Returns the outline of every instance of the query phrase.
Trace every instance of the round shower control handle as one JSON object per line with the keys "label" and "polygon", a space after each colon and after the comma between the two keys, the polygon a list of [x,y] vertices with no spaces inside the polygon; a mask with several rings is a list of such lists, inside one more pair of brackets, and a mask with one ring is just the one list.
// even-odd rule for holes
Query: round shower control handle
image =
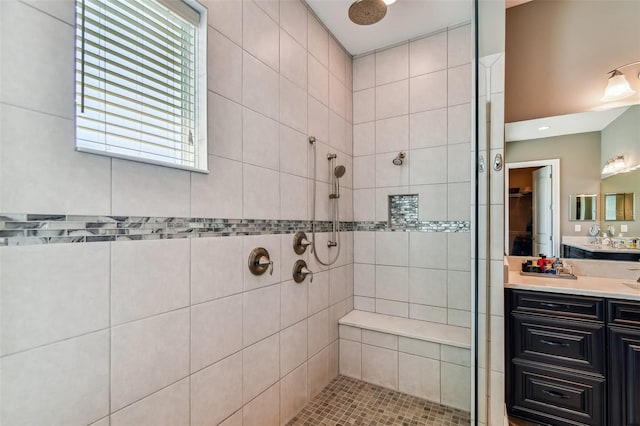
{"label": "round shower control handle", "polygon": [[293,271],[293,278],[296,283],[301,283],[305,279],[307,275],[310,275],[310,282],[314,281],[313,280],[313,272],[308,269],[305,261],[301,259],[294,264]]}
{"label": "round shower control handle", "polygon": [[307,238],[306,234],[302,231],[298,231],[294,236],[293,247],[295,253],[299,255],[303,254],[308,246],[312,244]]}
{"label": "round shower control handle", "polygon": [[249,270],[255,275],[263,275],[270,266],[270,275],[273,275],[273,261],[271,261],[268,251],[262,247],[258,247],[253,249],[249,255],[248,264]]}

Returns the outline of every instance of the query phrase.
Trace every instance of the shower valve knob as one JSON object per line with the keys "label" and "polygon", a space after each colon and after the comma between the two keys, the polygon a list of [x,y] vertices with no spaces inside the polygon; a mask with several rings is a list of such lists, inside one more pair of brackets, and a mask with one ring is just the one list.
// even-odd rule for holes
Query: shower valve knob
{"label": "shower valve knob", "polygon": [[252,250],[249,257],[248,266],[250,271],[255,275],[261,275],[265,273],[267,269],[270,269],[270,275],[273,275],[273,262],[270,258],[268,251],[261,247],[259,247]]}
{"label": "shower valve knob", "polygon": [[293,247],[295,253],[299,255],[303,254],[306,250],[306,248],[312,244],[307,238],[306,234],[302,231],[298,231],[294,236]]}
{"label": "shower valve knob", "polygon": [[294,264],[293,271],[293,278],[296,283],[301,283],[305,279],[307,275],[310,275],[310,282],[313,282],[313,272],[308,269],[305,260],[300,259]]}

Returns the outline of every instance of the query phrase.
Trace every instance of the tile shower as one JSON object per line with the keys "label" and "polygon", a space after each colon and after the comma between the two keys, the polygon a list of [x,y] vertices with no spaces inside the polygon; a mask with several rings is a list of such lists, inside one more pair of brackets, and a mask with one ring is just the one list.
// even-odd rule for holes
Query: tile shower
{"label": "tile shower", "polygon": [[[91,424],[95,425],[176,424],[270,425],[287,423],[338,374],[339,341],[337,320],[353,308],[470,328],[470,59],[470,25],[464,25],[353,60],[299,1],[201,1],[209,8],[209,175],[194,173],[74,152],[74,1],[36,2],[9,0],[0,2],[2,51],[0,157],[0,233],[1,328],[0,357],[2,402],[0,420],[4,424]],[[318,139],[318,220],[328,221],[329,172],[324,159],[330,151],[347,170],[341,184],[342,252],[336,264],[324,268],[308,252],[300,257],[292,251],[293,232],[309,228],[311,182],[308,134]],[[417,194],[417,221],[389,231],[389,196]],[[273,275],[252,276],[245,264],[253,247],[266,247],[275,263]],[[314,273],[313,283],[294,284],[290,272],[296,259],[304,258]],[[399,150],[407,153],[403,166],[391,164]],[[326,246],[327,222],[317,237]],[[460,383],[460,392],[469,392],[469,383]]]}

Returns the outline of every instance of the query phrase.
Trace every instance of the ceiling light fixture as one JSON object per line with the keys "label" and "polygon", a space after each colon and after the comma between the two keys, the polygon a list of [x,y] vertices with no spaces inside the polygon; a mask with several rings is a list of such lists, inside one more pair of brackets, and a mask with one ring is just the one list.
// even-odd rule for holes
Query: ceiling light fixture
{"label": "ceiling light fixture", "polygon": [[386,5],[389,6],[395,3],[397,1],[395,0],[383,0]]}
{"label": "ceiling light fixture", "polygon": [[537,129],[540,131],[548,130],[551,127],[547,126],[542,126]]}
{"label": "ceiling light fixture", "polygon": [[383,19],[387,11],[387,4],[382,0],[356,0],[349,8],[348,15],[351,21],[359,25],[371,25],[376,23]]}
{"label": "ceiling light fixture", "polygon": [[[636,93],[631,87],[629,83],[626,79],[623,73],[618,70],[633,65],[640,64],[640,61],[636,61],[616,68],[613,70],[608,72],[607,74],[611,74],[609,78],[608,83],[603,96],[601,99],[602,102],[608,102],[620,100],[631,96]],[[640,78],[640,72],[637,77]]]}

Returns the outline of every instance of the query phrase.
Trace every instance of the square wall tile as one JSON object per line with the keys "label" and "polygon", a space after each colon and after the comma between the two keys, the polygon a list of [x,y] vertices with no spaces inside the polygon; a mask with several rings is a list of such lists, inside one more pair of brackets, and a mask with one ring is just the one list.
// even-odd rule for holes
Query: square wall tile
{"label": "square wall tile", "polygon": [[308,355],[311,356],[316,354],[326,347],[329,342],[329,310],[326,309],[308,318]]}
{"label": "square wall tile", "polygon": [[283,77],[280,77],[280,119],[281,123],[285,124],[299,131],[304,132],[307,130],[307,95],[306,90],[302,89]]}
{"label": "square wall tile", "polygon": [[311,399],[320,393],[330,381],[329,374],[329,348],[327,347],[309,359],[308,364],[308,385],[309,399]]}
{"label": "square wall tile", "polygon": [[360,57],[353,60],[353,92],[375,87],[375,54],[370,54],[365,56]]}
{"label": "square wall tile", "polygon": [[0,248],[0,284],[1,339],[2,355],[27,349],[108,327],[109,323],[109,243],[69,244],[11,247]]}
{"label": "square wall tile", "polygon": [[190,172],[166,167],[126,160],[112,159],[112,201],[111,214],[121,216],[153,216],[176,217],[190,217]]}
{"label": "square wall tile", "polygon": [[396,82],[387,84],[376,87],[375,98],[376,98],[375,109],[375,117],[377,120],[408,114],[409,110],[409,80],[403,80]]}
{"label": "square wall tile", "polygon": [[305,48],[284,30],[280,29],[280,70],[281,76],[285,77],[299,87],[307,89],[307,54]]}
{"label": "square wall tile", "polygon": [[194,372],[214,363],[242,349],[242,332],[243,316],[242,295],[236,295],[193,306],[191,310],[191,371]]}
{"label": "square wall tile", "polygon": [[329,101],[329,73],[327,68],[318,61],[315,57],[308,53],[308,93],[324,105],[328,107]]}
{"label": "square wall tile", "polygon": [[405,43],[398,46],[380,51],[375,52],[375,78],[377,86],[409,78],[409,43]]}
{"label": "square wall tile", "polygon": [[280,383],[275,384],[243,407],[243,426],[280,426]]}
{"label": "square wall tile", "polygon": [[471,104],[469,103],[453,106],[448,108],[448,113],[447,122],[448,126],[447,133],[447,140],[449,144],[466,143],[471,141],[471,122],[472,124],[471,116]]}
{"label": "square wall tile", "polygon": [[280,26],[289,34],[301,45],[306,49],[307,45],[307,9],[301,1],[297,0],[280,0]]}
{"label": "square wall tile", "polygon": [[346,267],[343,266],[339,267],[330,269],[329,274],[330,291],[329,298],[329,303],[334,304],[343,300],[346,298],[346,290],[347,282],[346,271]]}
{"label": "square wall tile", "polygon": [[448,193],[447,208],[448,212],[447,216],[449,220],[471,220],[471,207],[472,203],[471,196],[471,186],[469,182],[464,182],[462,183],[452,183],[448,184]]}
{"label": "square wall tile", "polygon": [[[410,185],[417,185],[447,183],[447,147],[438,147],[412,150],[408,153],[410,160],[409,166],[410,172]],[[458,162],[460,159],[456,159]]]}
{"label": "square wall tile", "polygon": [[387,349],[398,350],[398,336],[393,334],[384,333],[370,330],[362,329],[362,343],[375,346],[382,347]]}
{"label": "square wall tile", "polygon": [[471,62],[472,54],[472,44],[471,25],[464,25],[448,31],[448,66],[453,67]]}
{"label": "square wall tile", "polygon": [[375,122],[369,122],[367,123],[359,124],[353,126],[353,155],[356,156],[370,155],[375,154],[376,147],[375,146]]}
{"label": "square wall tile", "polygon": [[208,24],[237,44],[242,46],[242,2],[233,0],[203,0],[203,4],[208,8],[207,19],[208,17]]}
{"label": "square wall tile", "polygon": [[[191,180],[191,194],[195,194],[191,199],[191,217],[237,218],[242,218],[242,164],[243,163],[209,155],[209,162],[210,174],[192,173]],[[224,199],[225,203],[220,203],[219,199]]]}
{"label": "square wall tile", "polygon": [[0,419],[3,424],[11,425],[26,424],[88,424],[109,414],[109,334],[107,330],[71,339],[1,358],[0,365],[2,371],[1,386],[3,397]]}
{"label": "square wall tile", "polygon": [[381,154],[376,155],[376,167],[375,165],[376,176],[375,183],[377,188],[386,187],[400,187],[409,185],[409,179],[410,167],[406,167],[411,163],[411,156],[405,155],[402,166],[397,166],[392,162],[397,155],[394,151],[389,153]]}
{"label": "square wall tile", "polygon": [[393,301],[382,299],[375,299],[375,312],[387,315],[396,316],[405,318],[409,318],[409,304],[405,302]]}
{"label": "square wall tile", "polygon": [[280,327],[280,284],[274,285],[243,293],[243,343],[245,347],[279,331]]}
{"label": "square wall tile", "polygon": [[246,266],[244,256],[243,237],[227,237],[223,238],[191,238],[191,303],[197,303],[239,293],[243,291],[243,273]]}
{"label": "square wall tile", "polygon": [[354,221],[375,221],[375,216],[376,194],[374,189],[361,189],[353,191],[354,217]]}
{"label": "square wall tile", "polygon": [[[308,177],[308,148],[309,144],[307,136],[304,132],[299,132],[286,126],[280,125],[280,159],[279,163],[281,172],[292,174],[302,177]],[[291,161],[291,157],[297,159],[297,161]]]}
{"label": "square wall tile", "polygon": [[338,80],[344,84],[346,84],[346,61],[347,55],[342,48],[335,38],[331,36],[329,38],[329,70]]}
{"label": "square wall tile", "polygon": [[[400,352],[399,355],[399,384],[398,391],[405,393],[435,402],[440,402],[440,388],[441,384],[440,369],[440,362],[436,360],[408,354]],[[443,380],[448,380],[445,376]]]}
{"label": "square wall tile", "polygon": [[254,165],[275,170],[279,170],[279,131],[280,127],[278,121],[269,118],[261,114],[243,107],[242,121],[243,135],[243,161]]}
{"label": "square wall tile", "polygon": [[304,363],[307,359],[307,321],[303,320],[281,331],[280,336],[280,377],[283,377]]}
{"label": "square wall tile", "polygon": [[305,363],[283,378],[280,383],[280,408],[281,424],[284,424],[297,415],[305,406],[308,400],[307,375],[308,377],[307,364]]}
{"label": "square wall tile", "polygon": [[279,104],[277,101],[279,94],[279,77],[278,73],[246,52],[243,53],[242,77],[242,101],[243,105],[253,110],[261,113],[275,120],[279,120]]}
{"label": "square wall tile", "polygon": [[387,388],[398,390],[398,351],[381,348],[374,346],[362,344],[362,380]]}
{"label": "square wall tile", "polygon": [[279,68],[279,30],[278,24],[271,19],[267,13],[261,9],[252,1],[243,1],[243,48],[261,61],[277,71]]}
{"label": "square wall tile", "polygon": [[191,383],[191,422],[195,425],[216,425],[240,408],[243,404],[242,395],[242,385],[243,363],[242,354],[238,353],[192,375],[190,379]]}
{"label": "square wall tile", "polygon": [[376,312],[375,308],[376,298],[370,297],[354,296],[354,309],[359,310],[370,312]]}
{"label": "square wall tile", "polygon": [[418,220],[421,221],[446,220],[447,218],[448,195],[447,184],[432,184],[428,185],[419,185],[410,187],[410,193],[417,193],[419,198],[418,215]]}
{"label": "square wall tile", "polygon": [[308,314],[311,315],[329,307],[329,283],[330,275],[329,271],[315,272],[313,282],[309,282],[308,284]]}
{"label": "square wall tile", "polygon": [[374,265],[362,264],[356,264],[354,267],[354,295],[360,296],[375,297],[376,275],[376,268]]}
{"label": "square wall tile", "polygon": [[422,340],[408,338],[400,336],[398,344],[399,344],[399,351],[406,353],[434,359],[440,359],[440,345],[439,344]]}
{"label": "square wall tile", "polygon": [[189,379],[184,379],[125,408],[112,414],[110,423],[114,426],[136,426],[144,424],[151,424],[155,426],[162,426],[185,425],[189,423],[190,413],[190,398]]}
{"label": "square wall tile", "polygon": [[447,324],[447,309],[443,307],[429,306],[427,305],[415,304],[411,303],[409,307],[409,318],[413,319],[444,324]]}
{"label": "square wall tile", "polygon": [[[111,158],[74,151],[74,124],[72,120],[26,110],[3,104],[0,108],[0,148],[3,152],[0,161],[0,204],[4,212],[63,212],[67,214],[90,214],[101,215],[111,210]],[[7,83],[3,87],[13,86],[13,83]],[[5,3],[2,8],[14,3]],[[7,40],[3,40],[3,49]],[[26,9],[32,8],[22,5]]]}
{"label": "square wall tile", "polygon": [[443,32],[416,40],[409,43],[411,69],[410,70],[411,77],[431,73],[437,71],[443,70],[447,68],[447,31]]}
{"label": "square wall tile", "polygon": [[409,263],[409,232],[378,232],[375,237],[376,251],[376,265],[382,265],[407,266]]}
{"label": "square wall tile", "polygon": [[375,248],[376,232],[354,232],[354,262],[359,263],[367,263],[371,264],[375,263]]}
{"label": "square wall tile", "polygon": [[441,388],[441,403],[447,406],[469,411],[471,404],[470,400],[471,396],[471,368],[443,362],[441,363],[441,377],[447,379],[442,381]]}
{"label": "square wall tile", "polygon": [[279,380],[279,335],[276,334],[253,345],[243,350],[243,378],[242,382],[243,390],[243,402],[245,404]]}
{"label": "square wall tile", "polygon": [[376,121],[375,138],[375,145],[376,153],[392,152],[401,151],[406,151],[409,147],[409,115],[404,115],[402,116]]}
{"label": "square wall tile", "polygon": [[329,36],[327,31],[319,21],[315,18],[311,12],[307,12],[308,39],[308,50],[319,62],[327,68],[329,65],[328,56],[329,44],[328,40]]}
{"label": "square wall tile", "polygon": [[169,240],[130,241],[111,243],[111,321],[114,325],[178,309],[189,305],[189,249],[190,243],[188,239],[167,239]]}
{"label": "square wall tile", "polygon": [[[355,92],[353,94],[353,123],[358,124],[376,120],[376,104],[375,100],[376,96],[376,90],[372,88]],[[388,88],[384,94],[388,94]],[[397,110],[401,110],[399,104]],[[401,113],[395,115],[401,115]]]}
{"label": "square wall tile", "polygon": [[243,167],[243,218],[270,219],[280,219],[280,192],[279,175],[278,171],[245,164]]}
{"label": "square wall tile", "polygon": [[[309,96],[308,99],[308,132],[310,136],[314,136],[316,139],[316,148],[319,153],[319,141],[328,142],[329,134],[329,109],[313,97]],[[326,171],[326,156],[318,154],[318,161],[323,160],[320,167],[325,166]],[[310,178],[313,172],[310,169]],[[328,181],[325,177],[324,181]],[[319,176],[323,177],[321,173]]]}
{"label": "square wall tile", "polygon": [[74,72],[74,41],[75,35],[73,27],[34,8],[19,2],[3,2],[2,30],[0,37],[3,41],[3,67],[0,85],[3,89],[0,100],[5,103],[70,119],[74,118],[74,88],[75,82],[72,76]]}
{"label": "square wall tile", "polygon": [[115,411],[180,379],[189,375],[189,309],[184,309],[112,328],[111,337],[111,409]]}
{"label": "square wall tile", "polygon": [[309,185],[307,178],[281,173],[280,176],[280,218],[283,220],[307,220],[309,216],[307,212],[308,187]]}
{"label": "square wall tile", "polygon": [[338,80],[333,74],[329,74],[329,106],[331,110],[337,113],[340,117],[345,118],[346,116],[346,89],[343,83]]}
{"label": "square wall tile", "polygon": [[449,270],[468,271],[471,269],[471,260],[470,256],[471,250],[471,237],[470,233],[450,233],[447,237],[448,240],[447,245],[447,263]]}
{"label": "square wall tile", "polygon": [[[243,53],[242,48],[215,30],[208,31],[208,51],[207,60],[208,90],[212,91],[236,102],[242,102],[243,70]],[[230,12],[235,14],[236,11],[231,12],[236,6],[229,6],[224,8]],[[210,17],[216,12],[210,11],[207,15]],[[242,10],[240,10],[240,20],[242,15]],[[222,3],[224,2],[211,2],[209,3]]]}
{"label": "square wall tile", "polygon": [[348,340],[340,339],[340,361],[339,370],[340,374],[360,380],[362,377],[362,366],[361,362],[362,356],[362,347],[361,343]]}
{"label": "square wall tile", "polygon": [[[447,145],[448,124],[447,109],[441,108],[428,111],[421,112],[410,115],[410,146],[412,150],[422,148]],[[458,126],[461,124],[457,122],[454,125]]]}
{"label": "square wall tile", "polygon": [[469,182],[471,179],[471,171],[470,156],[471,148],[469,143],[463,143],[448,146],[447,160],[448,164],[447,169],[447,179],[449,183],[456,182]]}
{"label": "square wall tile", "polygon": [[447,307],[448,295],[447,277],[450,272],[446,270],[435,269],[415,268],[413,267],[409,269],[409,301],[410,303],[443,307]]}
{"label": "square wall tile", "polygon": [[307,317],[308,299],[308,287],[305,282],[299,284],[292,280],[280,283],[281,291],[281,316],[280,327],[284,328],[296,323],[306,318]]}
{"label": "square wall tile", "polygon": [[409,97],[410,105],[410,112],[413,113],[447,107],[447,71],[445,70],[410,78],[410,93]]}
{"label": "square wall tile", "polygon": [[376,297],[384,299],[405,302],[409,302],[409,284],[408,267],[384,266],[377,265],[376,268],[376,278],[375,282],[376,292]]}
{"label": "square wall tile", "polygon": [[471,99],[471,64],[467,64],[454,68],[450,68],[448,71],[448,76],[447,80],[448,84],[448,106],[468,103]]}
{"label": "square wall tile", "polygon": [[410,243],[409,247],[410,257],[410,266],[417,267],[443,270],[447,269],[447,245],[448,241],[446,233],[421,233],[415,232],[410,234]]}
{"label": "square wall tile", "polygon": [[[208,109],[209,113],[208,122],[208,153],[220,157],[241,161],[242,159],[242,109],[241,105],[217,94],[213,92],[208,92]],[[210,171],[214,168],[210,166]]]}

